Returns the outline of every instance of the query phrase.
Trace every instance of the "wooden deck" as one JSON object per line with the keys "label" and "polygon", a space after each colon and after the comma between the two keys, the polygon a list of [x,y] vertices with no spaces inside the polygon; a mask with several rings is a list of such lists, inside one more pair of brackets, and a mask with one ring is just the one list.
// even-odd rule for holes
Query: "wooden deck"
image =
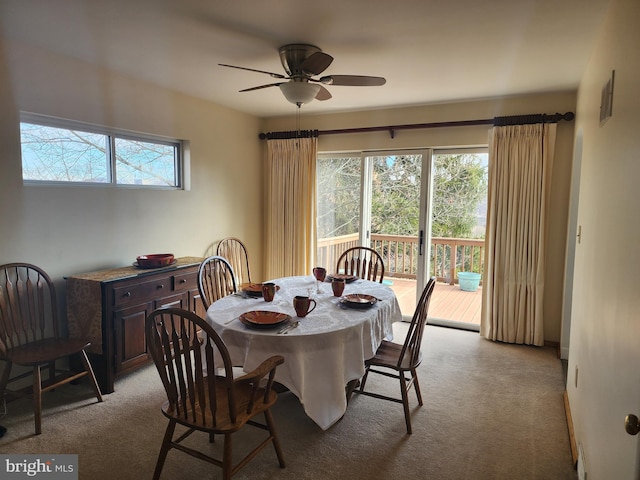
{"label": "wooden deck", "polygon": [[[429,320],[443,320],[451,322],[464,322],[479,325],[480,321],[482,297],[482,286],[475,292],[469,292],[461,290],[458,285],[450,285],[446,283],[437,283],[430,303],[428,315]],[[394,290],[400,304],[403,315],[411,317],[415,309],[416,297],[416,281],[407,279],[388,278],[393,284],[389,286]]]}

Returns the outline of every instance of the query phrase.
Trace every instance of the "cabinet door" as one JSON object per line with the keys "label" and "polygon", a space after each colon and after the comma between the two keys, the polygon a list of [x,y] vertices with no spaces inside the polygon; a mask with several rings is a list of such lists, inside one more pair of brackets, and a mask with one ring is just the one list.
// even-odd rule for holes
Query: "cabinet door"
{"label": "cabinet door", "polygon": [[145,303],[114,311],[114,327],[115,331],[114,346],[115,357],[114,362],[115,371],[120,372],[129,369],[146,362],[148,358],[145,337],[145,322],[146,318],[152,311],[152,303]]}
{"label": "cabinet door", "polygon": [[199,292],[200,291],[196,289],[189,292],[189,310],[195,313],[204,320],[206,317],[206,310],[203,303],[202,298]]}

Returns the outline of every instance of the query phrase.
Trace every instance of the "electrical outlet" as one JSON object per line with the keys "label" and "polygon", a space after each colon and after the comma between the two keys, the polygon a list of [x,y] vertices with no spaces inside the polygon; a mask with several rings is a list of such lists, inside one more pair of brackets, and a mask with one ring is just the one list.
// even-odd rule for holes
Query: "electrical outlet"
{"label": "electrical outlet", "polygon": [[575,371],[574,380],[575,388],[579,387],[578,386],[578,376],[579,370],[577,365],[576,364]]}

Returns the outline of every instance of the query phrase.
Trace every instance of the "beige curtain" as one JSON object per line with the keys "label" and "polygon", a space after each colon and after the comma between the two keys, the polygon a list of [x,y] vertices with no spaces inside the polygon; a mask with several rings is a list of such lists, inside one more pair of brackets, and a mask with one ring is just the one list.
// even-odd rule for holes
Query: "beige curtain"
{"label": "beige curtain", "polygon": [[268,140],[267,177],[266,197],[267,201],[265,241],[266,278],[271,279],[294,275],[311,275],[316,249],[316,174],[317,138],[297,138]]}
{"label": "beige curtain", "polygon": [[494,127],[490,133],[489,150],[489,182],[485,266],[483,285],[483,303],[480,334],[489,339],[511,343],[535,345],[544,345],[543,308],[547,219],[550,179],[556,135],[556,124],[541,124]]}

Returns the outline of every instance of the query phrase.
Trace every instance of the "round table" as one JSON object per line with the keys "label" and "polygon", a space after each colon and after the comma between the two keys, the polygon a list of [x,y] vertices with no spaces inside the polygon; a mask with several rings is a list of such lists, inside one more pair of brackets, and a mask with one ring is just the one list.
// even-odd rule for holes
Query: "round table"
{"label": "round table", "polygon": [[[380,300],[368,309],[345,308],[333,294],[329,283],[319,283],[311,276],[296,276],[272,280],[279,288],[272,302],[266,302],[261,298],[244,298],[239,295],[230,295],[212,303],[207,312],[207,319],[224,341],[235,365],[243,366],[245,371],[250,371],[271,355],[284,355],[285,361],[276,371],[276,380],[285,386],[300,399],[307,415],[323,429],[327,429],[344,415],[347,404],[345,388],[348,382],[363,377],[365,360],[372,357],[383,339],[392,339],[392,322],[403,320],[400,307],[393,291],[385,285],[360,279],[347,284],[343,295],[358,293],[372,295]],[[279,334],[280,328],[251,328],[237,318],[242,314],[255,309],[286,313],[299,322],[299,326],[284,334]],[[298,318],[293,307],[293,297],[297,295],[309,296],[317,301],[317,307],[304,318]]]}

